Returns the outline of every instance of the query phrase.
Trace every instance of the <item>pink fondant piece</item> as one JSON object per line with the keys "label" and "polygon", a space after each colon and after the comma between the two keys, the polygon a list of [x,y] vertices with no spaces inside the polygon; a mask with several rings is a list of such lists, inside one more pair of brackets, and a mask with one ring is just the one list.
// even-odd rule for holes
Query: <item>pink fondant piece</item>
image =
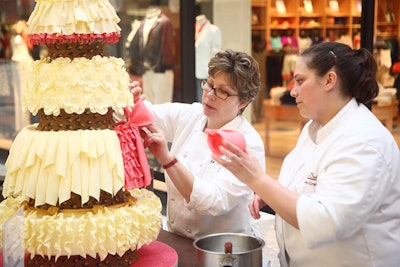
{"label": "pink fondant piece", "polygon": [[154,122],[154,118],[150,111],[147,108],[143,102],[139,97],[135,102],[135,104],[132,110],[130,115],[131,119],[135,121],[140,122],[140,126],[143,126],[152,124]]}
{"label": "pink fondant piece", "polygon": [[136,102],[131,112],[125,107],[125,114],[127,118],[127,121],[118,125],[115,129],[120,141],[122,154],[124,163],[125,175],[125,188],[129,190],[135,188],[147,187],[151,182],[151,174],[144,147],[140,134],[139,129],[154,122],[154,117],[139,98]]}
{"label": "pink fondant piece", "polygon": [[178,266],[178,256],[176,251],[171,247],[159,241],[155,241],[148,245],[144,245],[138,250],[139,258],[131,267],[171,267]]}
{"label": "pink fondant piece", "polygon": [[92,33],[86,34],[76,34],[76,33],[69,35],[64,35],[56,33],[50,34],[43,33],[33,34],[29,34],[28,36],[30,40],[31,44],[36,45],[45,44],[68,43],[74,43],[78,42],[86,44],[93,41],[97,40],[101,40],[107,43],[115,43],[119,41],[120,37],[120,32],[112,32],[110,33],[96,34]]}
{"label": "pink fondant piece", "polygon": [[205,132],[207,135],[207,141],[209,146],[211,150],[214,155],[221,156],[221,153],[218,146],[222,146],[222,140],[226,140],[232,143],[241,149],[241,150],[246,151],[246,143],[245,139],[243,135],[237,131],[233,130],[223,129],[216,130],[206,129]]}

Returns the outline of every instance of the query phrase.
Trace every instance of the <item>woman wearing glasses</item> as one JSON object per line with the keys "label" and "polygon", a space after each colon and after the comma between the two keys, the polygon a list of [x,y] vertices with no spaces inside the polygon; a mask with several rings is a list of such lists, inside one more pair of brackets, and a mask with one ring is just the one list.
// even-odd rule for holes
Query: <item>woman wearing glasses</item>
{"label": "woman wearing glasses", "polygon": [[[257,231],[254,220],[251,215],[248,208],[253,196],[253,191],[246,185],[237,179],[227,170],[213,160],[207,142],[205,129],[233,129],[240,132],[244,135],[247,145],[246,150],[254,154],[261,167],[265,170],[265,161],[263,140],[252,126],[241,114],[258,93],[260,85],[260,74],[258,64],[252,57],[244,53],[228,50],[216,54],[209,62],[208,79],[202,82],[203,95],[201,104],[168,103],[155,105],[146,103],[156,119],[155,123],[147,128],[152,132],[143,135],[145,144],[164,166],[167,189],[167,222],[168,230],[177,234],[194,239],[201,236],[219,232],[232,232],[256,235]],[[139,97],[141,90],[137,82],[133,82],[131,90],[135,97]],[[167,142],[171,142],[171,149],[168,149]]]}
{"label": "woman wearing glasses", "polygon": [[301,115],[310,119],[303,129],[296,146],[284,160],[278,182],[266,174],[255,158],[226,143],[219,150],[232,161],[214,159],[235,174],[239,179],[249,185],[257,194],[251,208],[252,213],[257,219],[260,207],[267,203],[276,213],[276,233],[280,251],[281,267],[292,266],[376,266],[395,267],[400,266],[400,161],[399,148],[391,134],[367,107],[378,94],[378,87],[376,79],[376,64],[372,55],[365,49],[353,50],[346,45],[332,42],[312,46],[303,52],[297,61],[294,73],[295,84],[290,94],[295,98]]}

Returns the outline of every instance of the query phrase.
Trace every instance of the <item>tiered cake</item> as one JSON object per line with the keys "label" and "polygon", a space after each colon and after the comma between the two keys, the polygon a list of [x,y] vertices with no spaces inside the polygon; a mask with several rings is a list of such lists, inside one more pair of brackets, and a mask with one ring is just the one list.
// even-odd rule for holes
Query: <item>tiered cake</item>
{"label": "tiered cake", "polygon": [[[146,166],[139,166],[143,160],[133,159],[129,150],[136,150],[137,139],[121,138],[125,133],[137,130],[132,125],[116,128],[113,113],[124,114],[134,106],[132,96],[128,90],[129,78],[122,59],[106,56],[103,48],[105,44],[117,42],[120,36],[119,19],[109,0],[36,0],[36,6],[28,22],[28,33],[33,44],[45,44],[49,51],[49,57],[33,62],[33,73],[23,99],[24,106],[33,114],[40,114],[39,123],[25,127],[15,139],[6,163],[7,172],[3,192],[5,199],[0,205],[0,225],[4,223],[21,205],[25,207],[24,222],[24,235],[25,250],[28,256],[25,260],[27,266],[128,266],[138,258],[136,251],[144,244],[148,244],[157,238],[161,225],[161,202],[155,194],[145,189],[149,182]],[[123,154],[130,154],[130,163]],[[127,184],[127,175],[131,179]]]}

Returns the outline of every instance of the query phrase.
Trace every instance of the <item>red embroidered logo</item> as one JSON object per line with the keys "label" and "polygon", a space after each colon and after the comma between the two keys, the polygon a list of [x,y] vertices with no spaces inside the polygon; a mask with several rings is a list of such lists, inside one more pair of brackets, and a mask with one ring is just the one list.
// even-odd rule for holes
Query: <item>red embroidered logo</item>
{"label": "red embroidered logo", "polygon": [[313,173],[310,173],[307,177],[304,183],[308,185],[315,186],[316,186],[317,182],[317,175]]}

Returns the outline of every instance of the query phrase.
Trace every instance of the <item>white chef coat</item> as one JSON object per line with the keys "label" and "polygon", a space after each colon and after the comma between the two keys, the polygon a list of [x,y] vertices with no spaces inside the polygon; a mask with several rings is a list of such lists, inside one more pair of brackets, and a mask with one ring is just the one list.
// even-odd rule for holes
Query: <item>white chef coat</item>
{"label": "white chef coat", "polygon": [[[215,25],[210,23],[207,19],[201,23],[205,24],[198,27],[202,30],[196,34],[198,35],[195,41],[195,60],[196,64],[195,73],[195,77],[200,80],[208,78],[208,64],[210,60],[215,54],[221,50],[222,40],[221,31],[219,27]],[[201,22],[197,22],[198,24]]]}
{"label": "white chef coat", "polygon": [[[182,164],[195,176],[192,194],[188,204],[177,190],[166,172],[165,177],[167,188],[167,224],[169,231],[194,239],[209,234],[223,232],[230,232],[243,233],[256,236],[258,232],[254,220],[250,214],[248,206],[252,199],[254,193],[248,186],[241,182],[231,173],[213,160],[207,142],[206,135],[203,131],[206,121],[201,104],[166,103],[149,107],[156,119],[156,125],[162,129],[168,141],[172,142],[171,151]],[[263,141],[258,133],[244,117],[238,116],[221,129],[233,129],[242,133],[246,141],[248,151],[256,156],[260,164],[265,168],[265,161]]]}
{"label": "white chef coat", "polygon": [[285,159],[279,179],[281,184],[300,195],[297,205],[297,217],[300,230],[294,228],[277,216],[276,221],[277,238],[280,249],[281,266],[330,267],[346,266],[353,267],[363,266],[388,267],[400,266],[400,159],[399,149],[392,135],[364,105],[358,105],[353,98],[328,124],[321,128],[310,122],[305,126],[294,149]]}

